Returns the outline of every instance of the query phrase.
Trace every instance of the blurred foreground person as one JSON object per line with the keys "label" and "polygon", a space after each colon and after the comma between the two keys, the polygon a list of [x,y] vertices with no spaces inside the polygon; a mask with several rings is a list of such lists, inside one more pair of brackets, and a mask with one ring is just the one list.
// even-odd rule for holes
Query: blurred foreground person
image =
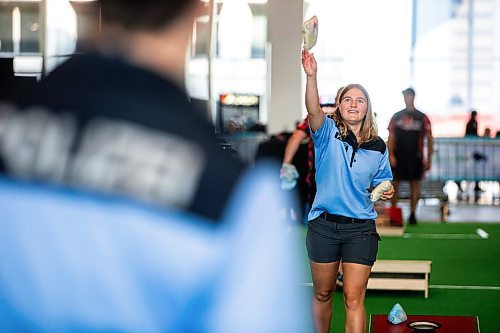
{"label": "blurred foreground person", "polygon": [[189,42],[195,18],[205,11],[203,2],[197,0],[157,1],[149,0],[141,1],[101,0],[102,28],[93,53],[74,56],[51,73],[39,85],[34,94],[15,109],[1,108],[0,113],[0,153],[7,174],[20,178],[60,183],[101,192],[117,194],[194,213],[215,220],[219,219],[235,183],[243,169],[243,165],[220,149],[212,128],[208,121],[190,105],[183,84],[186,48]]}
{"label": "blurred foreground person", "polygon": [[276,175],[279,166],[259,165],[242,178],[218,228],[214,228],[201,217],[168,209],[160,209],[118,198],[59,187],[22,182],[0,177],[0,297],[0,332],[123,332],[270,333],[280,332],[307,333],[312,331],[312,321],[308,312],[308,289],[300,285],[306,278],[298,232],[288,232],[289,225],[283,219],[282,208],[290,204],[287,197],[290,193],[281,190]]}
{"label": "blurred foreground person", "polygon": [[0,180],[0,332],[187,332],[208,333],[231,332],[310,332],[312,327],[303,293],[308,293],[300,284],[306,281],[299,243],[282,217],[282,208],[292,205],[277,181],[278,166],[258,166],[244,173],[242,165],[220,149],[211,127],[190,105],[186,93],[181,89],[186,47],[195,17],[201,13],[203,3],[197,0],[143,1],[102,0],[102,32],[97,53],[75,56],[54,71],[42,82],[33,96],[18,107],[2,106],[0,110],[0,156],[4,159],[6,174]]}

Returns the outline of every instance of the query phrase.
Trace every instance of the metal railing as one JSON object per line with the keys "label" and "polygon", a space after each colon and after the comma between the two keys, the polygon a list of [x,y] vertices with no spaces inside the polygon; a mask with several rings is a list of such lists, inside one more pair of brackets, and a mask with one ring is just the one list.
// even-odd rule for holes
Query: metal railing
{"label": "metal railing", "polygon": [[443,181],[450,180],[461,181],[459,180],[482,181],[500,181],[500,139],[474,138],[434,138],[434,151],[431,168],[426,177],[427,180],[439,180]]}

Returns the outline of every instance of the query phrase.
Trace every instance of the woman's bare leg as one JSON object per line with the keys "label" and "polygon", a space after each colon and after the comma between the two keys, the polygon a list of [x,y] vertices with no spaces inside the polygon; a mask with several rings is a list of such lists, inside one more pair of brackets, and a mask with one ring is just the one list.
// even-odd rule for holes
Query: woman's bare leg
{"label": "woman's bare leg", "polygon": [[371,269],[371,266],[353,263],[343,263],[342,266],[344,276],[343,285],[345,308],[346,312],[345,329],[345,333],[364,333],[366,330],[366,316],[364,302],[367,284]]}
{"label": "woman's bare leg", "polygon": [[339,262],[327,263],[319,263],[310,261],[311,270],[314,289],[314,294],[312,302],[312,310],[315,329],[317,333],[328,333],[330,329],[330,325],[332,316],[332,304],[333,294],[335,290],[337,273],[339,266]]}

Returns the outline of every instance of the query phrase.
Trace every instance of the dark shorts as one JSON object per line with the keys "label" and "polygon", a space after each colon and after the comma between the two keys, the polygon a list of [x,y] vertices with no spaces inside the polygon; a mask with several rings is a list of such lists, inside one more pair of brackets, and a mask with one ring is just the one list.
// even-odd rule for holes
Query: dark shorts
{"label": "dark shorts", "polygon": [[372,266],[375,262],[378,250],[378,242],[380,238],[376,230],[376,226],[374,220],[368,220],[364,223],[354,223],[342,224],[325,220],[321,216],[308,222],[308,227],[306,243],[309,259],[314,262],[323,263],[335,262],[341,259],[343,262],[356,263]]}
{"label": "dark shorts", "polygon": [[395,168],[392,169],[394,178],[396,180],[403,180],[407,181],[416,180],[421,180],[423,173],[423,163],[422,158],[416,155],[408,157],[396,157],[397,162]]}

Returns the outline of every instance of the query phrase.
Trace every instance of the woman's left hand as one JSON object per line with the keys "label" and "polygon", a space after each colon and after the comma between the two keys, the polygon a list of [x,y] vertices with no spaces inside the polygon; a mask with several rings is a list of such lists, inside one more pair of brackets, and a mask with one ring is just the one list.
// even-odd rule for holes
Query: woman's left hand
{"label": "woman's left hand", "polygon": [[383,200],[387,200],[391,199],[394,195],[395,191],[393,186],[391,183],[391,186],[389,190],[383,193],[380,199]]}

